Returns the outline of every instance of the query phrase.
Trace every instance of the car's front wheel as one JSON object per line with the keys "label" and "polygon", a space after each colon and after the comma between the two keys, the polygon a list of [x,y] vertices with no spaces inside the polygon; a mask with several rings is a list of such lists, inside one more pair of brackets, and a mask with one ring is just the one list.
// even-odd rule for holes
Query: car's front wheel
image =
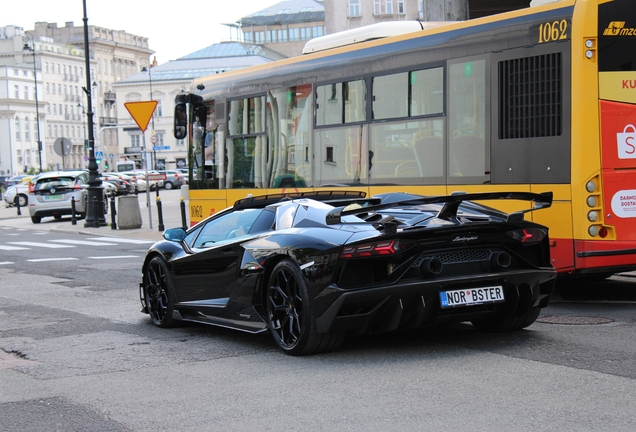
{"label": "car's front wheel", "polygon": [[167,190],[171,190],[173,188],[173,184],[170,182],[165,182],[164,184],[164,188]]}
{"label": "car's front wheel", "polygon": [[146,308],[154,324],[159,327],[166,328],[173,327],[177,322],[172,318],[175,303],[174,296],[174,286],[165,261],[162,257],[156,256],[150,260],[146,268],[143,278],[143,285]]}
{"label": "car's front wheel", "polygon": [[271,332],[278,346],[285,352],[291,355],[305,355],[328,351],[335,349],[341,345],[344,339],[344,334],[337,332],[317,333],[313,310],[305,281],[299,268],[293,261],[287,259],[278,263],[273,270],[268,281],[266,295],[266,306],[268,322]]}

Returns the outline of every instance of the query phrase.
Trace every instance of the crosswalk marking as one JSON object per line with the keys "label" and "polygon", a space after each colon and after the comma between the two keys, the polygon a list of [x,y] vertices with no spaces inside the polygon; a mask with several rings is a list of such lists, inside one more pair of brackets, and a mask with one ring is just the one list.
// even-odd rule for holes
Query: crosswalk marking
{"label": "crosswalk marking", "polygon": [[13,246],[4,245],[0,245],[0,250],[14,251],[19,250],[28,250],[29,248]]}
{"label": "crosswalk marking", "polygon": [[8,261],[3,261],[5,262],[0,262],[0,265],[4,265],[13,264],[15,263]]}
{"label": "crosswalk marking", "polygon": [[88,257],[86,258],[97,260],[111,259],[130,258],[139,258],[139,256],[133,255],[124,255],[120,256],[102,256]]}
{"label": "crosswalk marking", "polygon": [[30,242],[24,241],[26,242],[9,242],[9,244],[13,244],[23,246],[41,247],[54,249],[59,248],[71,248],[75,246],[59,244],[44,243],[34,242]]}
{"label": "crosswalk marking", "polygon": [[58,240],[49,240],[52,242],[63,243],[67,243],[73,245],[77,245],[98,246],[110,246],[115,245],[118,243],[99,242],[95,241],[79,240],[62,239]]}
{"label": "crosswalk marking", "polygon": [[107,237],[97,237],[93,239],[99,241],[109,241],[125,243],[138,244],[151,244],[156,242],[153,240],[130,239],[123,238]]}
{"label": "crosswalk marking", "polygon": [[39,262],[58,261],[64,261],[79,260],[79,258],[65,257],[67,258],[53,258],[33,259],[29,259],[26,261],[31,262]]}

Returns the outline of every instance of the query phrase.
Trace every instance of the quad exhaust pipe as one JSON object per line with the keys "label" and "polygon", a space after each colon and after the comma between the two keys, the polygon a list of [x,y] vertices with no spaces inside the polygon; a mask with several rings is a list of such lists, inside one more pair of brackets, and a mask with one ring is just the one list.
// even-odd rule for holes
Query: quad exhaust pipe
{"label": "quad exhaust pipe", "polygon": [[443,269],[443,264],[439,259],[435,258],[430,258],[432,259],[427,259],[423,261],[420,265],[420,272],[422,276],[437,275],[441,273]]}
{"label": "quad exhaust pipe", "polygon": [[509,253],[502,251],[496,252],[491,256],[491,265],[493,269],[504,269],[509,267],[512,263],[512,259]]}

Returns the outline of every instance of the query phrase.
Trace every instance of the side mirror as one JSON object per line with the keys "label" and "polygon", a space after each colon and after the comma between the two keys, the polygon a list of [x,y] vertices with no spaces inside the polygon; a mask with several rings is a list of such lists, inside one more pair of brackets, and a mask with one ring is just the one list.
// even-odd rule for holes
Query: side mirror
{"label": "side mirror", "polygon": [[174,119],[174,137],[177,139],[185,139],[187,135],[187,107],[185,103],[180,103],[175,106]]}
{"label": "side mirror", "polygon": [[167,241],[181,242],[185,240],[186,236],[186,231],[181,227],[177,227],[179,228],[173,228],[165,230],[163,234],[164,239],[169,240]]}

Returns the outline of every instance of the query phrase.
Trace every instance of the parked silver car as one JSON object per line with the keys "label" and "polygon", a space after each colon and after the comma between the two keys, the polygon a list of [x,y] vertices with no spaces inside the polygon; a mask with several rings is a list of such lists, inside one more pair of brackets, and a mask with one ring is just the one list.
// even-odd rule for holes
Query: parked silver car
{"label": "parked silver car", "polygon": [[[72,200],[74,197],[75,203],[75,213],[81,218],[85,217],[87,208],[88,184],[88,173],[84,171],[61,171],[59,172],[49,172],[41,174],[34,183],[33,189],[29,194],[28,206],[32,222],[37,224],[41,222],[42,217],[53,217],[59,220],[63,215],[72,215]],[[104,207],[104,212],[107,213],[108,202],[105,196],[103,197]]]}

